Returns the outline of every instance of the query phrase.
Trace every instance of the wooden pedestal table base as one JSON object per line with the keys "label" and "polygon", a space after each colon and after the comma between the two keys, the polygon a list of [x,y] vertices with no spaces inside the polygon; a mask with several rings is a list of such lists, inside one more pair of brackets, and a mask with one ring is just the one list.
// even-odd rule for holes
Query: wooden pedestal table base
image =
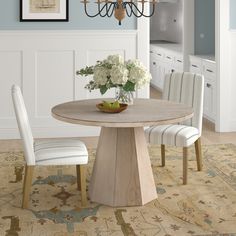
{"label": "wooden pedestal table base", "polygon": [[137,127],[135,128],[102,128],[99,140],[96,157],[89,189],[90,201],[96,202],[115,207],[122,206],[130,206],[143,205],[157,198],[156,190],[149,156],[145,137],[143,127]]}

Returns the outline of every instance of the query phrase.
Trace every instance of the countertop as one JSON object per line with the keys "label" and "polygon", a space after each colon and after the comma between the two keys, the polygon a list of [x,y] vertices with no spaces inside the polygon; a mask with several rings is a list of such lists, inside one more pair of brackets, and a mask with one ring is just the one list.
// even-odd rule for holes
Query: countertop
{"label": "countertop", "polygon": [[150,43],[151,47],[156,47],[166,49],[172,51],[178,52],[182,52],[183,51],[182,48],[182,44],[175,43],[167,41],[161,40],[151,40]]}
{"label": "countertop", "polygon": [[210,62],[214,62],[215,64],[215,55],[191,55],[192,57],[196,57]]}

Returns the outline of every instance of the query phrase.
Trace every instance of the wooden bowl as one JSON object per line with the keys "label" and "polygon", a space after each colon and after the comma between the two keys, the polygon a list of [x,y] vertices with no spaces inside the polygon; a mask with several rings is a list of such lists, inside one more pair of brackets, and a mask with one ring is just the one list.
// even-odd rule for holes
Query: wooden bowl
{"label": "wooden bowl", "polygon": [[100,104],[96,104],[96,107],[101,111],[107,113],[119,113],[127,109],[128,105],[126,104],[120,104],[120,107],[116,109],[110,109],[103,106],[103,103],[98,103]]}

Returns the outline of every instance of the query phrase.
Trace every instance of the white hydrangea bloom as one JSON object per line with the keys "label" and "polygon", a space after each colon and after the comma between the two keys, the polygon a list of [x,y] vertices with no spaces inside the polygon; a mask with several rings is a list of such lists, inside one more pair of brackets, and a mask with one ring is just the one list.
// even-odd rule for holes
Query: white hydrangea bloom
{"label": "white hydrangea bloom", "polygon": [[112,55],[108,56],[108,58],[106,60],[107,63],[112,64],[118,65],[119,64],[124,64],[124,59],[121,55],[117,54],[118,55]]}
{"label": "white hydrangea bloom", "polygon": [[109,74],[110,74],[108,69],[105,68],[100,66],[96,66],[94,69],[94,73],[93,77],[96,84],[101,85],[105,85],[107,83]]}
{"label": "white hydrangea bloom", "polygon": [[85,87],[90,90],[99,89],[103,86],[106,85],[108,89],[114,84],[115,86],[119,85],[122,87],[129,81],[133,82],[135,86],[135,89],[139,89],[149,83],[151,79],[151,75],[140,61],[135,59],[135,60],[124,61],[124,58],[119,55],[110,55],[106,59],[102,61],[98,61],[94,67],[87,67],[81,72],[78,72],[84,75],[91,75],[91,68],[93,69],[93,80]]}
{"label": "white hydrangea bloom", "polygon": [[124,85],[128,80],[128,76],[129,72],[127,68],[122,64],[118,64],[120,65],[113,65],[110,73],[111,77],[112,78],[110,78],[113,84]]}
{"label": "white hydrangea bloom", "polygon": [[151,75],[142,64],[142,63],[134,61],[135,64],[132,63],[133,66],[131,68],[129,72],[129,80],[134,83],[135,83],[137,89],[141,88],[142,87],[148,83],[149,83],[151,79]]}
{"label": "white hydrangea bloom", "polygon": [[143,64],[141,64],[143,63],[136,59],[132,59],[134,60],[129,60],[126,62],[126,66],[129,67],[141,67],[145,68]]}

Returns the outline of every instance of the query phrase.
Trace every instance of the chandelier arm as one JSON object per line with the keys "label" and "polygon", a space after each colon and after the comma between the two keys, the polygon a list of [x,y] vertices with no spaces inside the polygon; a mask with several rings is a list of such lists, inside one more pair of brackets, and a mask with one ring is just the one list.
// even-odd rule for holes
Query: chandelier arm
{"label": "chandelier arm", "polygon": [[[104,15],[101,15],[102,12],[100,12],[101,17],[106,17],[104,16],[111,17],[113,15],[115,8],[116,4],[117,3],[113,2],[108,3],[107,1],[106,6],[106,11]],[[112,7],[114,8],[112,9],[111,13],[109,13]],[[109,8],[108,6],[109,4]]]}
{"label": "chandelier arm", "polygon": [[101,6],[99,2],[98,9],[99,16],[104,17],[107,15],[102,15],[102,13],[104,9],[106,4],[103,5],[101,9]]}
{"label": "chandelier arm", "polygon": [[84,7],[84,9],[87,16],[92,18],[96,17],[101,14],[101,13],[103,10],[105,6],[105,4],[100,10],[100,5],[98,8],[99,12],[94,15],[90,15],[87,10],[87,5],[85,2]]}
{"label": "chandelier arm", "polygon": [[130,7],[132,10],[133,15],[138,18],[143,16],[144,8],[142,4],[142,11],[140,11],[138,7],[137,7],[135,3],[131,2],[129,3],[129,7],[131,4],[132,8]]}
{"label": "chandelier arm", "polygon": [[[111,17],[113,15],[116,5],[115,3],[112,3],[109,7],[107,14],[108,17]],[[109,12],[111,8],[112,7],[113,7],[110,13]]]}
{"label": "chandelier arm", "polygon": [[[153,16],[155,12],[155,8],[156,4],[154,3],[152,3],[152,11],[150,15],[148,16],[143,15],[145,16],[143,17],[152,17]],[[150,4],[151,4],[151,3],[150,2]]]}
{"label": "chandelier arm", "polygon": [[[126,11],[127,16],[130,17],[133,15],[132,5],[129,5],[129,2],[125,2],[124,5],[124,7]],[[130,9],[130,13],[129,13],[127,5],[128,5]]]}
{"label": "chandelier arm", "polygon": [[[145,17],[149,17],[153,16],[153,15],[155,11],[155,5],[156,4],[152,3],[152,12],[148,15],[143,14],[141,15]],[[150,4],[151,6],[151,3]]]}
{"label": "chandelier arm", "polygon": [[[99,11],[99,15],[102,17],[106,17],[107,15],[107,7],[108,3],[105,3],[101,9]],[[106,13],[102,14],[104,9],[106,8],[105,12]]]}
{"label": "chandelier arm", "polygon": [[133,14],[137,17],[138,17],[138,18],[143,16],[146,17],[150,17],[154,14],[155,10],[155,4],[151,4],[153,5],[151,14],[148,15],[144,14],[144,6],[142,3],[142,11],[139,10],[137,6],[133,3],[131,3],[133,7],[134,5],[135,10],[141,15],[137,15],[133,10]]}
{"label": "chandelier arm", "polygon": [[[141,16],[148,17],[154,16],[153,15],[155,11],[155,2],[149,2],[150,6],[152,3],[152,10],[150,14],[148,15],[144,14],[145,8],[144,2],[142,2],[142,6],[141,11],[139,8],[135,3],[131,1],[132,2],[124,2],[122,3],[122,7],[125,11],[127,16],[130,17],[133,15],[138,18],[143,17]],[[102,17],[111,17],[118,6],[118,2],[110,2],[106,1],[106,3],[102,6],[101,6],[99,1],[98,6],[98,11],[96,14],[92,15],[88,13],[87,7],[87,3],[85,1],[84,4],[84,8],[85,14],[89,17],[93,18],[98,16],[98,15]],[[130,11],[128,9],[129,7]]]}
{"label": "chandelier arm", "polygon": [[[140,18],[142,16],[141,13],[135,4],[131,2],[127,2],[127,5],[129,5],[131,11],[130,16],[134,15],[135,17]],[[137,14],[136,11],[140,13],[141,14]],[[136,9],[133,9],[133,5],[134,7]]]}

